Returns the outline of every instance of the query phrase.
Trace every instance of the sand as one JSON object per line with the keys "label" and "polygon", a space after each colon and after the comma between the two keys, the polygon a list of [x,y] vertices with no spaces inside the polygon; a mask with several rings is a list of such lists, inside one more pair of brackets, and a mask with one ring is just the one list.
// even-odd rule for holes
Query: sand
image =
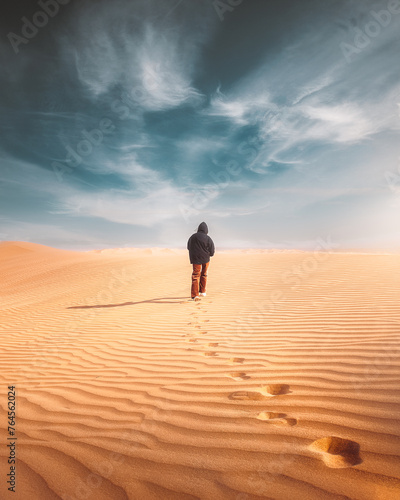
{"label": "sand", "polygon": [[[122,249],[86,252],[70,252],[22,242],[0,243],[0,328],[1,436],[0,459],[0,498],[51,500],[195,499],[267,499],[298,500],[329,499],[391,500],[400,498],[400,259],[398,255],[252,251],[218,252],[210,264],[207,297],[196,303],[188,300],[191,270],[186,251],[170,249]],[[16,450],[16,493],[7,492],[7,386],[13,384],[17,387]]]}

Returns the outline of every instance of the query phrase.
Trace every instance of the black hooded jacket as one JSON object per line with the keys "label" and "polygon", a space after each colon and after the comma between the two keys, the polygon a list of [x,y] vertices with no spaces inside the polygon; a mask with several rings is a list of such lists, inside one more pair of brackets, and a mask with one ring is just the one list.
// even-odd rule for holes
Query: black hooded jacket
{"label": "black hooded jacket", "polygon": [[208,234],[208,228],[206,223],[202,222],[198,227],[197,233],[194,233],[189,239],[187,244],[187,248],[189,251],[190,264],[202,264],[206,263],[210,261],[210,257],[214,255],[215,251],[214,243]]}

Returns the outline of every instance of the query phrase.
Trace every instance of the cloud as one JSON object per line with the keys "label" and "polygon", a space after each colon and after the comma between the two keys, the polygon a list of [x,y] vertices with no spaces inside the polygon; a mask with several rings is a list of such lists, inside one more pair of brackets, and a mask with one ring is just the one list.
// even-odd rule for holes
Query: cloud
{"label": "cloud", "polygon": [[205,22],[196,25],[188,19],[181,23],[177,22],[177,17],[182,9],[188,9],[182,5],[173,10],[174,3],[168,0],[161,5],[153,0],[130,2],[126,0],[117,0],[110,9],[110,3],[103,0],[96,3],[83,5],[77,22],[73,27],[73,34],[67,38],[61,38],[65,52],[66,61],[72,55],[79,80],[91,95],[97,99],[118,87],[125,98],[131,99],[139,110],[156,111],[171,109],[183,104],[195,106],[203,102],[204,97],[193,85],[193,79],[195,75],[202,46],[206,41],[214,23],[203,6],[195,6],[192,12]]}
{"label": "cloud", "polygon": [[146,110],[155,111],[177,107],[183,104],[195,105],[202,102],[203,97],[200,92],[191,86],[191,79],[190,75],[193,71],[190,67],[195,59],[197,48],[193,46],[192,53],[188,55],[188,59],[182,58],[178,36],[174,38],[158,32],[155,27],[148,24],[145,28],[143,40],[138,49],[137,62],[135,69],[138,73],[142,94],[142,102]]}
{"label": "cloud", "polygon": [[[396,40],[400,16],[392,18],[391,24],[348,64],[339,44],[352,41],[355,26],[363,30],[370,17],[371,3],[342,5],[338,15],[336,2],[314,3],[311,10],[293,3],[293,9],[269,2],[245,3],[221,23],[211,2],[136,0],[99,0],[71,3],[70,9],[33,40],[18,57],[6,56],[1,124],[3,149],[0,203],[8,220],[7,233],[11,233],[14,220],[17,239],[22,233],[17,221],[25,220],[26,237],[44,236],[59,224],[60,232],[53,231],[59,240],[81,237],[87,241],[92,237],[95,244],[128,240],[128,234],[146,241],[174,241],[166,227],[183,235],[188,225],[181,208],[194,208],[192,220],[206,216],[226,241],[252,243],[309,242],[328,227],[334,228],[339,242],[351,238],[351,224],[357,225],[359,241],[380,235],[380,217],[386,217],[391,208],[378,209],[384,197],[392,195],[384,177],[385,169],[397,170],[400,90]],[[96,145],[95,132],[81,163],[59,182],[51,169],[52,161],[66,162],[71,147],[75,151],[106,116],[115,126]],[[372,234],[367,235],[373,209],[377,213]]]}
{"label": "cloud", "polygon": [[[176,217],[182,217],[179,205],[189,205],[192,195],[176,187],[160,173],[143,166],[131,159],[123,165],[118,165],[117,170],[123,172],[126,182],[126,188],[120,189],[107,187],[87,190],[86,185],[75,182],[74,174],[66,175],[63,182],[58,182],[56,177],[52,171],[42,169],[36,165],[24,162],[9,162],[10,169],[6,177],[0,178],[0,182],[4,182],[4,186],[9,186],[15,193],[23,189],[25,185],[29,185],[29,193],[24,203],[30,205],[33,199],[37,206],[39,200],[45,200],[46,214],[63,217],[79,217],[83,219],[97,218],[117,223],[138,226],[149,227],[159,222]],[[113,170],[113,166],[109,164],[109,173]]]}
{"label": "cloud", "polygon": [[228,118],[234,123],[240,125],[244,125],[248,124],[247,116],[253,106],[251,102],[246,99],[230,99],[221,92],[220,88],[218,88],[212,97],[208,109],[204,112],[209,116],[216,116]]}
{"label": "cloud", "polygon": [[[376,78],[382,82],[378,89],[372,82],[371,61],[366,57],[361,60],[356,69],[349,67],[338,50],[340,36],[336,32],[331,37],[325,32],[305,34],[299,43],[287,47],[274,62],[262,65],[224,91],[219,87],[210,101],[209,108],[204,112],[211,116],[224,117],[236,129],[252,127],[254,136],[260,142],[257,157],[245,167],[256,173],[264,173],[274,164],[295,165],[307,164],[310,151],[320,147],[327,148],[350,147],[372,139],[382,132],[398,131],[400,122],[397,110],[400,92],[400,87],[395,78],[398,69],[387,67],[387,63],[379,62],[382,67]],[[312,58],[306,49],[312,50],[312,56],[318,46],[318,53]],[[376,57],[374,52],[369,57]]]}
{"label": "cloud", "polygon": [[316,98],[313,103],[296,105],[285,110],[279,122],[282,126],[274,131],[276,136],[283,135],[290,138],[288,142],[291,146],[296,143],[304,143],[310,141],[322,141],[326,144],[343,143],[357,143],[380,131],[382,128],[379,123],[373,121],[368,113],[355,103],[349,103],[326,105],[319,102]]}
{"label": "cloud", "polygon": [[156,224],[172,218],[181,216],[179,208],[180,203],[188,202],[188,198],[182,193],[171,185],[167,183],[156,187],[144,194],[140,194],[136,191],[110,189],[105,192],[95,193],[80,192],[76,191],[60,199],[57,203],[57,208],[50,213],[83,217],[94,217],[122,224],[151,227]]}

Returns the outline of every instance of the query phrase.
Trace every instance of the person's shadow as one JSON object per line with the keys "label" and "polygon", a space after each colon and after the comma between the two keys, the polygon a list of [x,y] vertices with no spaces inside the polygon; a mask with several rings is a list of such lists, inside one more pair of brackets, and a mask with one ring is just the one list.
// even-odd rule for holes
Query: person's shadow
{"label": "person's shadow", "polygon": [[[119,307],[140,304],[145,303],[164,304],[169,303],[174,304],[181,303],[175,301],[178,300],[186,299],[189,297],[166,297],[164,298],[157,298],[146,300],[134,302],[128,302],[116,304],[108,304],[94,305],[72,306],[66,308],[69,309],[81,309],[98,308],[102,308]],[[169,299],[176,299],[174,300],[167,300]]]}

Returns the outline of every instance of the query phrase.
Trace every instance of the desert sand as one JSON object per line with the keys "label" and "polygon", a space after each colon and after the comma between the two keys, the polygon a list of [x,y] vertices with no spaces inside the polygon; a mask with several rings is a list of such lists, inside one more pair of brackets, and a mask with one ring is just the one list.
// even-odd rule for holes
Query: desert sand
{"label": "desert sand", "polygon": [[[1,397],[0,498],[24,500],[225,499],[244,500],[261,499],[298,500],[331,499],[387,500],[400,499],[400,255],[379,254],[248,251],[217,252],[210,263],[207,296],[197,303],[189,300],[191,267],[185,250],[163,249],[121,249],[85,252],[64,251],[24,242],[0,243],[0,367]],[[17,392],[16,431],[16,493],[8,492],[7,387],[15,384]]]}

